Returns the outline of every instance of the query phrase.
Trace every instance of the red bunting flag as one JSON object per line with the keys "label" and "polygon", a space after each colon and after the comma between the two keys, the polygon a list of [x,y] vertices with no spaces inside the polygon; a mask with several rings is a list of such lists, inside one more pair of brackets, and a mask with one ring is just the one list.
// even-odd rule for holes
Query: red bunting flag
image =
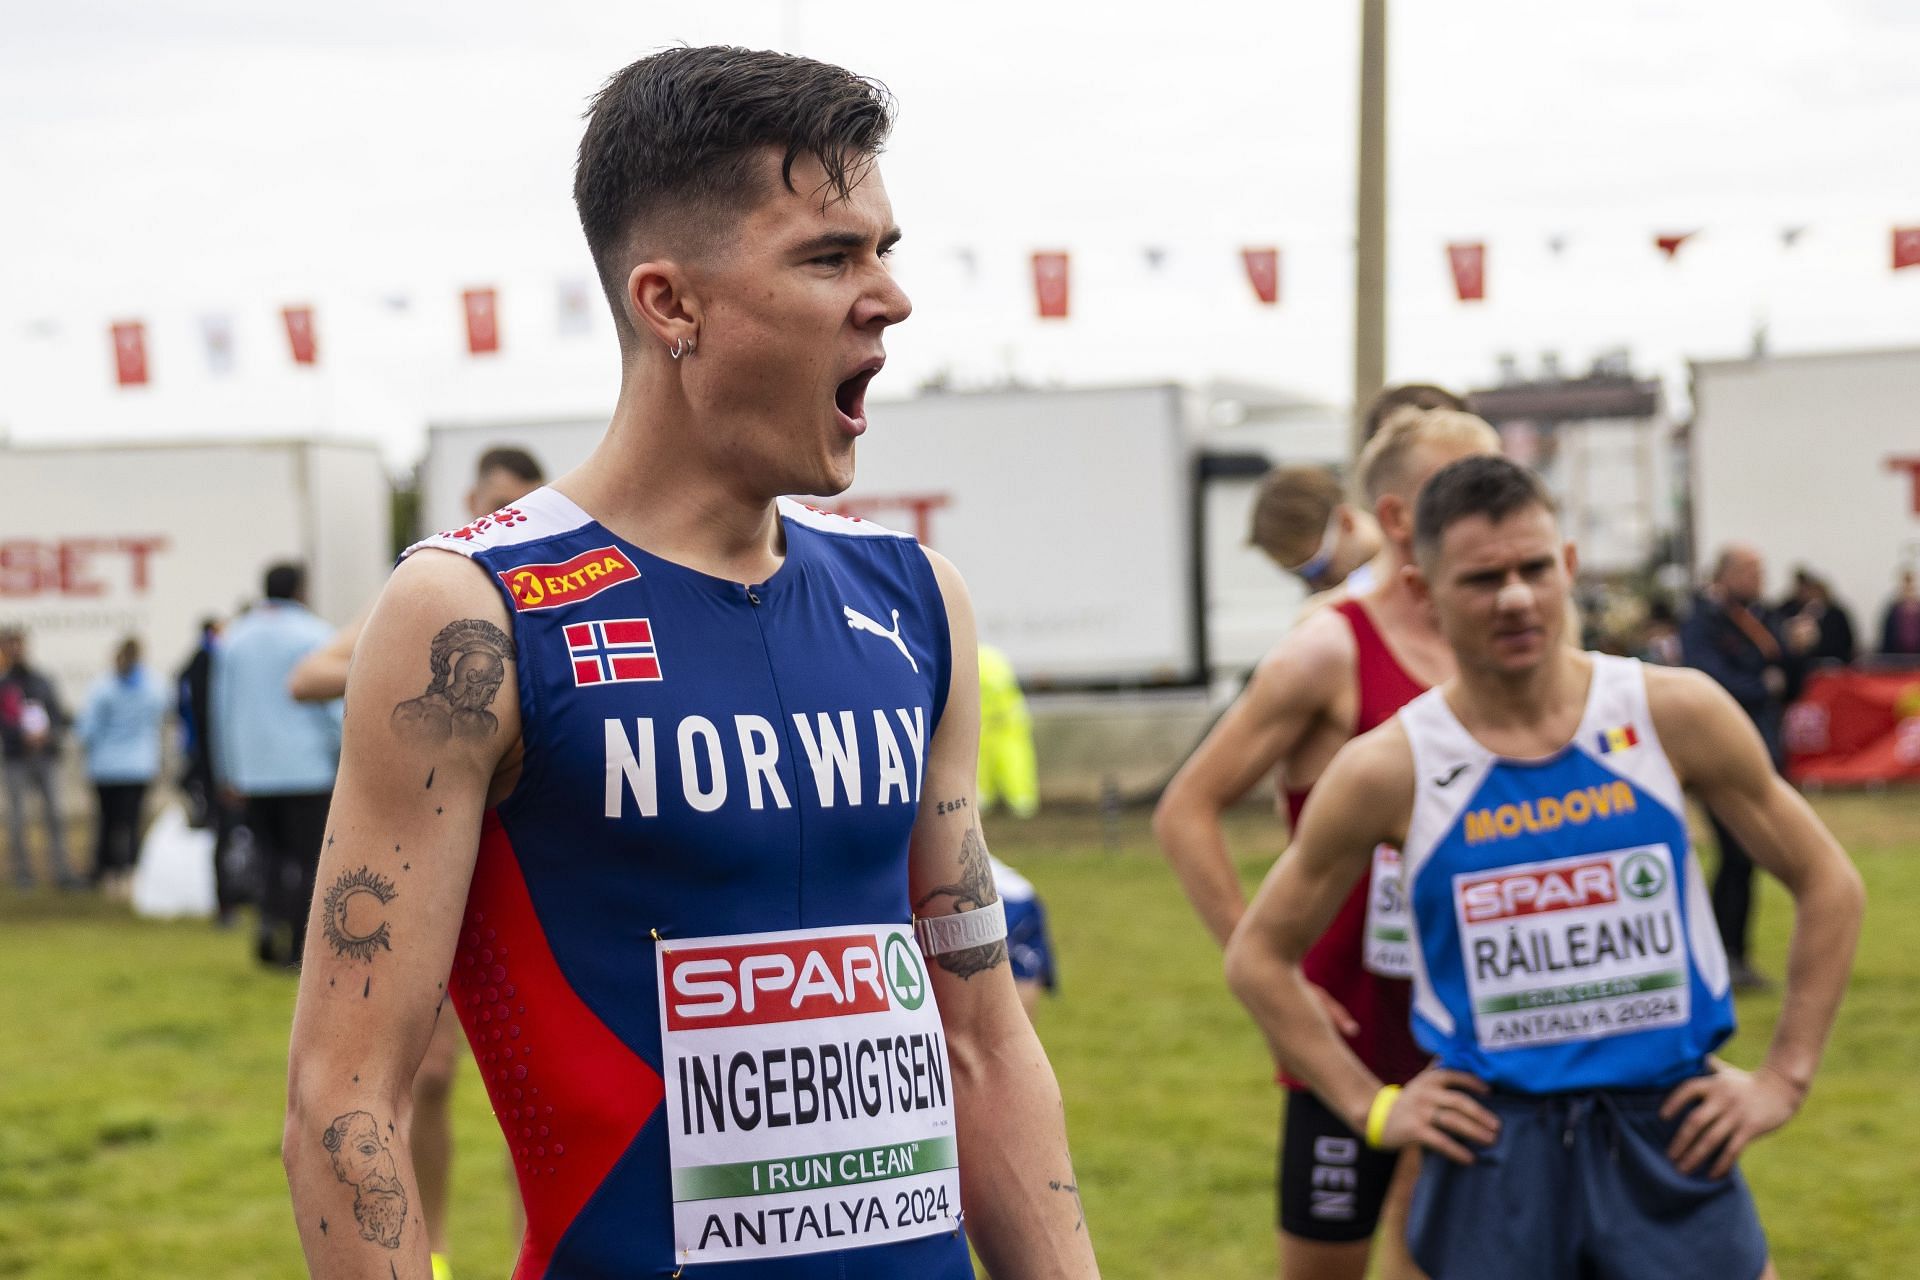
{"label": "red bunting flag", "polygon": [[144,341],[144,323],[140,321],[113,322],[111,328],[118,386],[146,385],[149,380],[148,367]]}
{"label": "red bunting flag", "polygon": [[1043,251],[1032,254],[1032,267],[1039,317],[1044,318],[1067,318],[1069,311],[1069,254],[1063,251]]}
{"label": "red bunting flag", "polygon": [[463,296],[470,354],[498,353],[499,348],[499,334],[497,322],[497,296],[494,287],[465,290]]}
{"label": "red bunting flag", "polygon": [[1486,248],[1484,242],[1448,244],[1447,252],[1458,299],[1463,302],[1485,300],[1485,264]]}
{"label": "red bunting flag", "polygon": [[1274,247],[1244,248],[1242,252],[1243,262],[1250,282],[1258,298],[1263,304],[1276,305],[1279,299],[1280,274],[1279,251]]}
{"label": "red bunting flag", "polygon": [[1893,270],[1920,266],[1920,226],[1894,228],[1893,233],[1892,248]]}
{"label": "red bunting flag", "polygon": [[1676,257],[1679,250],[1696,232],[1674,234],[1663,234],[1655,237],[1655,242],[1660,251],[1671,261]]}
{"label": "red bunting flag", "polygon": [[298,364],[315,365],[317,356],[312,306],[284,306],[282,313],[293,359]]}

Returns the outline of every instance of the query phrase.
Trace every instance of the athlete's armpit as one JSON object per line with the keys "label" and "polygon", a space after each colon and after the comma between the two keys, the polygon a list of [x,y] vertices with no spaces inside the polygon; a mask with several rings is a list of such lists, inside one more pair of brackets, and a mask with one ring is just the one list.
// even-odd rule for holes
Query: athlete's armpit
{"label": "athlete's armpit", "polygon": [[456,738],[475,740],[491,738],[499,728],[498,718],[488,710],[506,676],[506,664],[518,658],[512,638],[493,623],[480,619],[463,619],[449,624],[433,637],[430,648],[431,680],[422,695],[395,705],[389,722],[401,739],[418,746],[442,745]]}
{"label": "athlete's armpit", "polygon": [[[985,908],[999,901],[991,865],[982,833],[976,821],[968,826],[959,852],[960,872],[957,882],[936,886],[913,905],[916,913],[922,913],[929,904],[946,898],[953,914]],[[964,979],[999,966],[1008,960],[1004,938],[990,943],[938,955],[933,958],[942,968]]]}

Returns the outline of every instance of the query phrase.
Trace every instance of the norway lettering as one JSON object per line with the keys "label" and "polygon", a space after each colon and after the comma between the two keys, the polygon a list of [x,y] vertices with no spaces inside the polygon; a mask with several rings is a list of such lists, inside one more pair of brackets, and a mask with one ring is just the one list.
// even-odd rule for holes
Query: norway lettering
{"label": "norway lettering", "polygon": [[[605,719],[605,817],[617,820],[632,808],[645,818],[657,817],[660,810],[659,762],[664,754],[677,762],[679,790],[688,808],[707,814],[743,800],[751,810],[792,808],[795,800],[782,776],[782,744],[798,743],[800,758],[788,771],[798,787],[810,785],[821,807],[910,804],[920,800],[926,744],[926,708],[920,707],[792,714],[787,726],[756,714],[737,714],[729,720],[689,715],[670,727],[645,716],[629,722]],[[874,786],[867,787],[862,759],[875,763]]]}

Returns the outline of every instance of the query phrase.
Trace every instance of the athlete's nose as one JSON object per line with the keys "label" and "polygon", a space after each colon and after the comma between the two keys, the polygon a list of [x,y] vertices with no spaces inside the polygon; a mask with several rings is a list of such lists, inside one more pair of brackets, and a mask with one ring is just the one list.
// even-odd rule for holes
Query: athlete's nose
{"label": "athlete's nose", "polygon": [[856,305],[854,320],[856,327],[865,328],[872,326],[884,327],[899,323],[908,318],[913,309],[911,301],[883,263],[875,275],[872,285],[862,296]]}
{"label": "athlete's nose", "polygon": [[1514,580],[1504,585],[1496,596],[1496,608],[1503,612],[1521,612],[1530,608],[1534,602],[1533,590],[1524,581]]}

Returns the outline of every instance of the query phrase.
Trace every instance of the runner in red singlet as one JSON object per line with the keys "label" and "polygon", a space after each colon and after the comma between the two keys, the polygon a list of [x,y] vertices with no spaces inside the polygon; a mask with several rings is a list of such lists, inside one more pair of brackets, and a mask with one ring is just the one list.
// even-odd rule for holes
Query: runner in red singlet
{"label": "runner in red singlet", "polygon": [[[1220,816],[1277,767],[1291,818],[1334,753],[1350,738],[1391,717],[1406,701],[1454,672],[1450,652],[1401,574],[1412,559],[1412,513],[1417,492],[1431,474],[1459,457],[1498,451],[1498,438],[1482,420],[1454,410],[1402,410],[1368,444],[1355,467],[1355,488],[1374,513],[1385,541],[1369,591],[1309,615],[1264,658],[1246,687],[1168,787],[1155,814],[1155,833],[1202,920],[1223,946],[1245,910],[1246,895],[1225,841]],[[1395,1157],[1372,1150],[1307,1090],[1289,1084],[1280,1157],[1279,1240],[1282,1276],[1289,1280],[1359,1280],[1367,1274],[1371,1239],[1383,1219],[1381,1278],[1404,1280],[1420,1275],[1405,1250],[1404,1225],[1415,1163],[1396,1173]],[[1365,877],[1305,960],[1305,972],[1323,991],[1329,1017],[1369,1068],[1386,1081],[1405,1081],[1425,1063],[1409,1036],[1405,974],[1405,935],[1394,919],[1400,903],[1393,850],[1376,853],[1377,877]]]}

